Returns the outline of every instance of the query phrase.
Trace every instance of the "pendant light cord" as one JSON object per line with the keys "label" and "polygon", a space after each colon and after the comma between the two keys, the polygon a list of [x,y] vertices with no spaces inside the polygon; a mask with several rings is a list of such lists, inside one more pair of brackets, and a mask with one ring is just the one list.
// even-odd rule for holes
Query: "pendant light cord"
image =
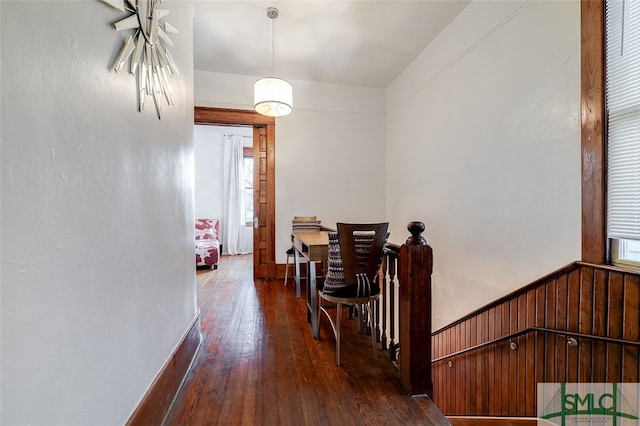
{"label": "pendant light cord", "polygon": [[[276,20],[279,16],[279,12],[277,8],[273,7],[269,7],[267,10],[267,15],[270,20],[271,28],[271,64],[272,66],[271,72],[273,77],[277,75],[278,66],[277,62],[278,54],[277,56],[278,48],[277,35]],[[268,48],[268,39],[267,41],[267,50]]]}

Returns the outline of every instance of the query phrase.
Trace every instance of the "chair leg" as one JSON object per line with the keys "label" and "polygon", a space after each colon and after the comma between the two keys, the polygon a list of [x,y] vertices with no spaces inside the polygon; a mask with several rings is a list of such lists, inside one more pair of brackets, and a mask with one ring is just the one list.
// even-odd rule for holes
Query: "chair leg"
{"label": "chair leg", "polygon": [[336,365],[340,365],[340,325],[341,319],[342,305],[341,303],[337,303],[337,309],[336,316],[337,314],[336,329]]}
{"label": "chair leg", "polygon": [[370,301],[368,305],[369,314],[369,318],[371,331],[371,335],[373,351],[374,360],[378,360],[378,356],[376,344],[377,344],[376,340],[376,332],[375,328],[373,324],[373,301]]}
{"label": "chair leg", "polygon": [[287,254],[286,264],[285,267],[285,271],[284,286],[287,286],[288,272],[288,268],[290,257],[292,255]]}

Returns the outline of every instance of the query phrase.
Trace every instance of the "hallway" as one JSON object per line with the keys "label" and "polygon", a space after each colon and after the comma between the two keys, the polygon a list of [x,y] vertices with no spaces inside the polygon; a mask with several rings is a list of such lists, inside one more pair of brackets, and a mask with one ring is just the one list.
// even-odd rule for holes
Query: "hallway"
{"label": "hallway", "polygon": [[304,298],[296,299],[294,285],[283,286],[281,280],[252,282],[252,255],[239,256],[222,256],[218,270],[197,271],[198,303],[200,308],[203,343],[172,411],[168,416],[165,425],[423,425],[448,424],[427,397],[411,397],[402,392],[396,369],[389,363],[387,353],[381,352],[378,361],[373,361],[369,337],[357,333],[354,321],[344,321],[342,366],[335,366],[335,341],[327,318],[321,320],[320,340],[314,340],[306,320]]}

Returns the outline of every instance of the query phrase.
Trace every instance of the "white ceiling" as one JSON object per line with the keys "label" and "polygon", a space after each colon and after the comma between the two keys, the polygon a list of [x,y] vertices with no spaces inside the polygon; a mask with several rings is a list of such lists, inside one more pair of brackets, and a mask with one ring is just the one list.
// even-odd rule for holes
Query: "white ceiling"
{"label": "white ceiling", "polygon": [[194,68],[198,70],[256,76],[272,75],[271,46],[271,23],[266,13],[267,7],[272,6],[279,8],[279,16],[275,22],[277,34],[276,39],[278,47],[277,76],[287,79],[385,88],[405,69],[469,2],[469,0],[430,0],[408,1],[351,0],[241,1],[198,0],[196,4],[194,23]]}

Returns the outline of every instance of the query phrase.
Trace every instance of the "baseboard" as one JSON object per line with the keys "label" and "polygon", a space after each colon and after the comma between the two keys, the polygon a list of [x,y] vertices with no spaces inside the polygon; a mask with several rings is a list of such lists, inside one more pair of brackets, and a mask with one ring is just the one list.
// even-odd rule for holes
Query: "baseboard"
{"label": "baseboard", "polygon": [[166,417],[177,394],[181,387],[202,342],[200,326],[200,311],[196,316],[181,342],[156,377],[138,406],[127,421],[126,426],[138,426],[161,425]]}
{"label": "baseboard", "polygon": [[488,426],[492,425],[509,426],[533,426],[537,424],[537,419],[532,417],[500,417],[478,416],[446,416],[452,426],[481,426],[485,425]]}

